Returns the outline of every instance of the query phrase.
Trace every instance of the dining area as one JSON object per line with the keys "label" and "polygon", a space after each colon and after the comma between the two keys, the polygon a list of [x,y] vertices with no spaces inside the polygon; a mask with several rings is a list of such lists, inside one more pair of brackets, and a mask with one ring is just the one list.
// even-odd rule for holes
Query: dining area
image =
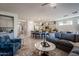
{"label": "dining area", "polygon": [[43,32],[35,31],[31,31],[31,37],[35,39],[45,39],[48,34],[49,36],[49,33],[47,32]]}

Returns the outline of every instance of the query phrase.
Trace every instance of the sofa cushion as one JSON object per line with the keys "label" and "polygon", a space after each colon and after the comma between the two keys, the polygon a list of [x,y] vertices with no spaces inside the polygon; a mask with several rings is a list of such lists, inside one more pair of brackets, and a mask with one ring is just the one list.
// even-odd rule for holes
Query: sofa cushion
{"label": "sofa cushion", "polygon": [[79,42],[79,34],[76,34],[76,42]]}
{"label": "sofa cushion", "polygon": [[79,51],[73,51],[71,52],[75,53],[79,55]]}
{"label": "sofa cushion", "polygon": [[49,41],[59,40],[59,39],[55,37],[55,33],[51,33],[45,38]]}
{"label": "sofa cushion", "polygon": [[62,39],[67,40],[74,41],[75,39],[75,38],[74,34],[68,33],[62,33],[61,36]]}
{"label": "sofa cushion", "polygon": [[0,36],[0,43],[4,43],[5,41],[4,37],[2,36]]}
{"label": "sofa cushion", "polygon": [[56,32],[55,35],[55,37],[61,39],[61,33],[60,32]]}
{"label": "sofa cushion", "polygon": [[10,42],[10,39],[8,35],[4,36],[3,36],[5,41],[4,42],[6,43]]}
{"label": "sofa cushion", "polygon": [[78,54],[79,54],[79,47],[74,47],[71,52]]}
{"label": "sofa cushion", "polygon": [[2,37],[6,38],[4,39],[10,39],[8,35],[6,35]]}
{"label": "sofa cushion", "polygon": [[68,53],[70,53],[71,49],[72,51],[73,46],[69,41],[65,40],[61,40],[63,39],[60,40],[50,41],[55,44],[57,48],[62,50]]}
{"label": "sofa cushion", "polygon": [[50,39],[55,39],[55,33],[50,33],[49,35]]}
{"label": "sofa cushion", "polygon": [[10,33],[7,35],[11,38],[9,39],[14,39],[14,33]]}
{"label": "sofa cushion", "polygon": [[65,47],[69,47],[69,48],[74,46],[68,41],[66,40],[59,40],[59,44],[61,44],[65,46]]}

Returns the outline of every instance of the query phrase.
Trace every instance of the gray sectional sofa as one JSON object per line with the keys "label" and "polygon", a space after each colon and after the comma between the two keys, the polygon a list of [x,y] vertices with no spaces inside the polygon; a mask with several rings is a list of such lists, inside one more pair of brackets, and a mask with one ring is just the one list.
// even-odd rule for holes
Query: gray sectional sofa
{"label": "gray sectional sofa", "polygon": [[73,47],[73,48],[69,54],[69,56],[79,56],[79,47]]}
{"label": "gray sectional sofa", "polygon": [[53,32],[55,33],[50,33],[46,38],[46,40],[55,44],[57,48],[58,48],[70,54],[68,55],[71,56],[78,56],[79,54],[79,47],[76,47],[72,44],[69,42],[79,42],[79,35],[77,34],[70,33],[64,32]]}

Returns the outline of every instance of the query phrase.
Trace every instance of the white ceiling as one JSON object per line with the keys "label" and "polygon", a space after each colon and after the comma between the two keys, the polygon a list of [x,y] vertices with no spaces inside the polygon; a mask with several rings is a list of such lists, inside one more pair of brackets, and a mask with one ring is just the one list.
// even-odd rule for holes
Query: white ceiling
{"label": "white ceiling", "polygon": [[27,17],[31,17],[36,18],[37,21],[37,18],[42,18],[46,17],[46,19],[56,20],[56,19],[64,17],[64,15],[69,15],[67,16],[72,15],[72,12],[77,10],[78,12],[79,10],[79,4],[77,3],[57,3],[57,4],[56,8],[55,8],[48,6],[41,6],[42,3],[15,3],[17,4],[13,3],[6,3],[8,4],[4,3],[2,4],[1,2],[0,5],[0,9],[1,11],[5,11],[14,13],[18,14],[19,18],[22,19],[27,19]]}

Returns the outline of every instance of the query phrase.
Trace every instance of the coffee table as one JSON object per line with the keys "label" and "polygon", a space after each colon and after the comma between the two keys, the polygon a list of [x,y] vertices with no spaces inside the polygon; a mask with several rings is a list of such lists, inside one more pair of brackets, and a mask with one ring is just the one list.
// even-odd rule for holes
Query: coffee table
{"label": "coffee table", "polygon": [[47,41],[46,42],[51,46],[47,47],[44,47],[41,45],[42,44],[40,43],[44,41],[40,41],[36,43],[35,44],[36,49],[40,50],[39,51],[39,55],[46,55],[44,56],[48,55],[48,52],[55,49],[56,48],[55,44],[51,43]]}

